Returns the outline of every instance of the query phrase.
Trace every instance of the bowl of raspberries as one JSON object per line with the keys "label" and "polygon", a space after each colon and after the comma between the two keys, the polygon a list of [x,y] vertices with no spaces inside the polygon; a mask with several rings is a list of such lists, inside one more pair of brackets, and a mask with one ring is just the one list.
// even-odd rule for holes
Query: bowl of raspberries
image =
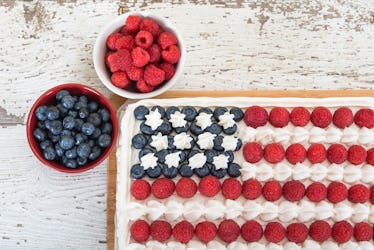
{"label": "bowl of raspberries", "polygon": [[185,49],[183,41],[180,35],[176,29],[167,19],[143,12],[129,12],[119,16],[110,23],[99,35],[94,46],[93,57],[95,70],[103,84],[109,89],[116,94],[127,98],[134,99],[150,98],[161,94],[174,85],[181,74],[184,65]]}
{"label": "bowl of raspberries", "polygon": [[62,172],[71,173],[79,173],[93,168],[103,161],[108,155],[115,142],[118,131],[118,125],[115,111],[105,96],[95,90],[84,85],[71,83],[72,84],[62,84],[47,91],[41,95],[33,105],[28,115],[26,128],[28,142],[35,156],[45,165]]}

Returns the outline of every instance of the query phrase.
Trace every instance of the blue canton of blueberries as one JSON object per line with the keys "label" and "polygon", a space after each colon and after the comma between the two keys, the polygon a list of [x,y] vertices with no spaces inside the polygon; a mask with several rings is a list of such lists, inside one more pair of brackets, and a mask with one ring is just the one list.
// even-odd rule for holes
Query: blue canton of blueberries
{"label": "blue canton of blueberries", "polygon": [[69,168],[76,168],[87,164],[99,158],[103,150],[109,146],[112,142],[112,135],[113,127],[110,118],[110,113],[106,108],[102,107],[96,102],[83,95],[81,96],[73,96],[66,90],[61,90],[55,95],[56,105],[40,106],[36,109],[35,114],[38,121],[36,129],[33,132],[34,138],[39,142],[39,146],[45,159],[58,162]]}

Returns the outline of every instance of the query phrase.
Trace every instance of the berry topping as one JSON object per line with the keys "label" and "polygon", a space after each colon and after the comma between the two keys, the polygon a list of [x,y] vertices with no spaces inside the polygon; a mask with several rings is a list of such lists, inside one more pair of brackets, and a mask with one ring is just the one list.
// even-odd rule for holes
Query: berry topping
{"label": "berry topping", "polygon": [[260,144],[255,142],[250,142],[252,143],[247,143],[243,148],[243,154],[246,161],[251,163],[255,163],[261,160],[263,156],[263,152],[262,148]]}
{"label": "berry topping", "polygon": [[275,107],[270,111],[269,118],[269,122],[275,127],[280,128],[285,127],[288,123],[290,118],[289,117],[289,113],[287,109],[282,107]]}
{"label": "berry topping", "polygon": [[311,117],[310,117],[313,124],[318,127],[325,128],[330,124],[332,120],[332,117],[331,113],[327,108],[323,107],[316,107],[311,114]]}
{"label": "berry topping", "polygon": [[160,61],[161,57],[161,51],[160,47],[156,44],[154,44],[152,45],[147,50],[147,51],[150,56],[150,63],[156,63]]}
{"label": "berry topping", "polygon": [[131,52],[132,64],[136,67],[142,67],[146,65],[149,62],[150,58],[150,57],[147,51],[140,47],[135,47]]}
{"label": "berry topping", "polygon": [[199,185],[199,190],[201,194],[208,197],[212,197],[216,195],[219,191],[221,186],[219,181],[218,178],[217,178],[213,176],[206,176],[201,179]]}
{"label": "berry topping", "polygon": [[349,241],[353,234],[353,229],[351,224],[346,221],[341,221],[337,222],[333,225],[331,234],[333,239],[338,243],[343,243]]}
{"label": "berry topping", "polygon": [[135,67],[130,67],[126,72],[129,79],[135,81],[136,81],[142,78],[143,76],[144,71],[143,68]]}
{"label": "berry topping", "polygon": [[262,126],[263,126],[267,123],[268,119],[268,115],[267,111],[263,108],[258,106],[251,106],[253,107],[249,107],[245,112],[244,117],[244,122],[245,122],[247,126],[252,126],[250,127],[256,128]]}
{"label": "berry topping", "polygon": [[158,45],[164,50],[168,48],[168,47],[172,45],[176,45],[178,41],[177,40],[176,36],[173,33],[169,32],[162,32],[159,36],[157,40]]}
{"label": "berry topping", "polygon": [[357,126],[361,128],[362,127],[370,128],[370,129],[374,127],[374,111],[370,109],[359,109],[361,110],[357,111],[354,117],[354,121]]}
{"label": "berry topping", "polygon": [[240,233],[240,228],[238,224],[233,220],[229,219],[231,220],[223,220],[219,225],[217,232],[217,234],[222,241],[229,243],[234,241],[239,237]]}
{"label": "berry topping", "polygon": [[107,47],[112,50],[116,50],[116,41],[121,38],[123,37],[123,35],[119,33],[114,33],[110,35],[109,35],[106,42]]}
{"label": "berry topping", "polygon": [[307,155],[307,156],[310,162],[314,164],[323,162],[326,158],[326,150],[323,144],[315,143],[317,144],[313,144],[308,148]]}
{"label": "berry topping", "polygon": [[372,226],[368,223],[364,222],[359,222],[361,223],[357,223],[354,227],[354,231],[353,234],[356,241],[370,241],[373,237],[373,230]]}
{"label": "berry topping", "polygon": [[140,164],[136,164],[132,166],[130,172],[131,177],[136,179],[140,179],[144,177],[145,175],[145,171],[143,167]]}
{"label": "berry topping", "polygon": [[297,143],[289,146],[286,151],[286,157],[288,161],[292,164],[300,163],[304,161],[306,157],[306,151],[305,149],[301,144]]}
{"label": "berry topping", "polygon": [[227,169],[227,173],[230,177],[234,177],[235,178],[240,176],[241,174],[240,169],[241,169],[240,165],[239,165],[235,163],[229,163],[229,165]]}
{"label": "berry topping", "polygon": [[250,179],[245,181],[244,180],[242,187],[242,194],[246,199],[253,200],[257,198],[261,195],[262,189],[261,183],[255,179]]}
{"label": "berry topping", "polygon": [[339,144],[333,144],[328,148],[327,153],[327,159],[332,163],[340,164],[344,162],[347,158],[347,152],[346,148],[343,145]]}
{"label": "berry topping", "polygon": [[178,241],[182,243],[187,243],[193,238],[194,234],[194,228],[192,224],[187,221],[181,221],[174,226],[173,231],[173,237]]}
{"label": "berry topping", "polygon": [[175,185],[174,182],[169,179],[165,178],[161,178],[159,179],[158,179],[153,182],[151,187],[152,193],[156,198],[160,199],[164,199],[170,197],[173,193],[175,189]]}
{"label": "berry topping", "polygon": [[178,62],[181,56],[181,52],[179,48],[175,45],[172,45],[166,48],[166,49],[161,51],[161,56],[164,61],[171,64],[174,64]]}
{"label": "berry topping", "polygon": [[342,201],[347,198],[348,192],[346,187],[343,183],[337,182],[333,182],[331,183],[330,183],[327,189],[327,197],[329,201],[333,203],[337,203]]}
{"label": "berry topping", "polygon": [[150,225],[150,234],[153,239],[158,241],[163,242],[169,239],[172,233],[172,228],[170,224],[167,221],[157,220]]}
{"label": "berry topping", "polygon": [[321,201],[326,198],[327,194],[327,189],[325,185],[319,182],[315,182],[311,184],[310,184],[306,190],[306,193],[305,193],[309,200],[314,201],[312,202],[317,202]]}
{"label": "berry topping", "polygon": [[242,238],[248,242],[255,242],[261,239],[261,238],[263,234],[263,230],[260,224],[257,222],[253,220],[251,220],[244,223],[241,228],[241,234]]}
{"label": "berry topping", "polygon": [[349,127],[353,122],[353,115],[352,110],[346,107],[339,107],[334,113],[333,118],[333,122],[336,127],[341,128]]}
{"label": "berry topping", "polygon": [[262,193],[265,199],[269,201],[273,201],[278,200],[281,196],[282,192],[282,188],[279,182],[275,181],[269,181],[265,183],[262,189]]}
{"label": "berry topping", "polygon": [[141,31],[139,31],[135,37],[135,42],[136,46],[140,47],[141,48],[146,49],[150,47],[152,45],[153,41],[153,37],[151,33],[147,31],[143,30]]}
{"label": "berry topping", "polygon": [[329,224],[325,221],[321,220],[317,220],[310,225],[309,230],[309,234],[312,239],[316,241],[321,242],[325,241],[330,237],[331,233],[331,228]]}
{"label": "berry topping", "polygon": [[146,66],[144,73],[144,79],[147,84],[154,87],[162,83],[165,79],[165,72],[159,68],[154,65],[151,64],[151,65]]}
{"label": "berry topping", "polygon": [[193,180],[189,178],[182,178],[177,182],[176,187],[176,191],[177,195],[183,198],[190,198],[194,196],[196,194],[197,190],[197,185],[194,180]]}
{"label": "berry topping", "polygon": [[138,31],[140,26],[141,20],[139,16],[131,15],[129,16],[128,16],[125,22],[125,26],[127,31],[130,33],[134,33]]}
{"label": "berry topping", "polygon": [[147,198],[150,195],[151,191],[151,187],[149,183],[143,180],[135,180],[132,184],[130,190],[131,193],[134,198],[138,200],[143,200]]}
{"label": "berry topping", "polygon": [[301,200],[305,193],[305,188],[304,184],[299,181],[293,180],[295,181],[290,181],[286,182],[283,186],[283,194],[284,198],[290,201],[297,201]]}
{"label": "berry topping", "polygon": [[349,162],[355,165],[358,165],[362,163],[366,160],[367,156],[367,152],[366,152],[365,148],[359,145],[353,145],[348,149],[348,153],[347,158]]}
{"label": "berry topping", "polygon": [[158,24],[153,20],[149,18],[146,18],[142,20],[140,24],[140,30],[144,30],[149,32],[151,33],[153,37],[157,37],[160,31],[160,28]]}
{"label": "berry topping", "polygon": [[237,179],[233,178],[227,178],[222,184],[222,193],[225,198],[228,199],[236,200],[240,195],[242,191],[242,187],[240,182]]}
{"label": "berry topping", "polygon": [[134,44],[134,40],[132,36],[128,35],[124,36],[123,36],[116,40],[115,45],[116,50],[127,49],[127,50],[131,50],[133,48]]}
{"label": "berry topping", "polygon": [[299,126],[303,127],[304,126],[309,122],[310,118],[310,114],[308,110],[306,108],[302,107],[296,107],[291,111],[290,115],[290,119],[291,123],[295,126]]}
{"label": "berry topping", "polygon": [[107,56],[107,60],[108,66],[111,72],[124,71],[125,71],[132,66],[132,60],[131,55],[129,51],[125,49],[121,50],[119,50]]}
{"label": "berry topping", "polygon": [[370,192],[368,188],[362,184],[356,184],[352,186],[351,186],[348,191],[348,200],[354,203],[365,203],[370,197]]}
{"label": "berry topping", "polygon": [[169,80],[174,76],[175,72],[175,68],[172,64],[165,62],[164,62],[159,65],[159,68],[165,72],[165,80],[167,81]]}
{"label": "berry topping", "polygon": [[154,87],[149,85],[145,82],[143,78],[140,78],[136,83],[136,88],[142,93],[148,93],[152,91],[153,91]]}
{"label": "berry topping", "polygon": [[283,240],[286,235],[286,231],[284,227],[278,222],[271,222],[267,224],[265,229],[264,231],[264,235],[266,239],[270,242],[277,243]]}
{"label": "berry topping", "polygon": [[273,143],[265,146],[264,151],[264,159],[270,163],[277,163],[283,160],[285,156],[285,152],[283,147],[281,144],[277,143]]}
{"label": "berry topping", "polygon": [[367,151],[367,155],[366,162],[369,164],[374,166],[374,148],[371,148],[371,149]]}
{"label": "berry topping", "polygon": [[217,228],[215,224],[211,222],[207,221],[203,221],[203,222],[198,223],[195,228],[195,234],[198,239],[203,242],[206,243],[213,240],[215,237],[217,233]]}
{"label": "berry topping", "polygon": [[308,228],[302,223],[293,223],[289,225],[288,226],[286,232],[287,236],[287,239],[292,242],[299,243],[304,242],[306,239],[308,235]]}
{"label": "berry topping", "polygon": [[142,220],[137,220],[131,225],[130,229],[131,237],[136,241],[140,243],[142,243],[146,241],[149,237],[150,233],[150,229],[148,224],[146,221]]}

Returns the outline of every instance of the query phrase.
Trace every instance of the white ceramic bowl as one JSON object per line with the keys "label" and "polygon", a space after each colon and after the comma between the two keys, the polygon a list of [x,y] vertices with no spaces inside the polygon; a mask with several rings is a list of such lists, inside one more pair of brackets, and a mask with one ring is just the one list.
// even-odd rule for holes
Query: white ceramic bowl
{"label": "white ceramic bowl", "polygon": [[[100,33],[97,38],[94,46],[93,55],[94,66],[98,76],[104,85],[110,90],[116,94],[126,98],[137,99],[150,98],[161,94],[173,86],[176,82],[182,73],[186,52],[184,42],[177,30],[167,19],[151,14],[144,12],[127,12],[127,13],[120,15],[107,25]],[[106,42],[108,36],[113,33],[118,31],[125,23],[126,18],[130,15],[137,15],[143,17],[148,17],[153,19],[166,31],[172,32],[178,38],[178,46],[181,51],[181,57],[176,67],[176,70],[174,76],[160,87],[149,93],[141,93],[130,91],[116,87],[111,82],[111,75],[105,64],[105,55],[107,51]]]}

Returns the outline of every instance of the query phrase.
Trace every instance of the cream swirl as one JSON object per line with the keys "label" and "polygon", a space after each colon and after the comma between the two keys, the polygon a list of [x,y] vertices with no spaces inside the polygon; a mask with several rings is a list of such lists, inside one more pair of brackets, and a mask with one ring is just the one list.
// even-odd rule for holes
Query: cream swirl
{"label": "cream swirl", "polygon": [[209,132],[205,132],[197,136],[198,141],[197,139],[197,144],[198,144],[200,149],[212,149],[214,145],[214,141],[213,141],[216,136],[216,135]]}
{"label": "cream swirl", "polygon": [[213,157],[213,164],[216,168],[217,170],[220,169],[226,169],[228,166],[229,158],[230,157],[223,154],[220,154],[220,155]]}
{"label": "cream swirl", "polygon": [[275,128],[277,129],[274,129],[273,137],[273,141],[277,143],[280,143],[284,145],[288,143],[290,140],[292,133],[287,129],[279,128]]}
{"label": "cream swirl", "polygon": [[223,138],[222,147],[223,147],[225,151],[236,151],[236,150],[238,143],[238,138],[234,136],[224,136]]}
{"label": "cream swirl", "polygon": [[188,159],[188,164],[192,170],[193,169],[200,168],[204,166],[207,160],[207,157],[203,154],[205,153],[197,153]]}
{"label": "cream swirl", "polygon": [[158,158],[157,158],[154,153],[148,153],[140,158],[140,165],[144,167],[144,169],[154,168],[158,165],[157,160],[158,162]]}
{"label": "cream swirl", "polygon": [[191,144],[191,143],[193,139],[190,135],[185,132],[183,132],[174,136],[174,142],[173,142],[175,147],[182,150],[186,149],[190,149],[192,145]]}
{"label": "cream swirl", "polygon": [[208,114],[204,112],[201,112],[196,118],[196,125],[202,129],[203,130],[204,130],[212,124],[211,118],[212,116],[212,114]]}
{"label": "cream swirl", "polygon": [[180,156],[181,152],[179,151],[172,153],[166,155],[165,158],[165,164],[169,167],[178,167],[180,162]]}
{"label": "cream swirl", "polygon": [[308,141],[309,137],[309,131],[306,129],[302,127],[295,127],[291,136],[291,143],[304,143]]}
{"label": "cream swirl", "polygon": [[152,130],[156,130],[163,122],[161,115],[158,109],[157,108],[153,111],[150,111],[148,115],[145,115],[146,121],[145,120],[145,125],[150,126]]}
{"label": "cream swirl", "polygon": [[156,134],[158,135],[152,135],[151,138],[152,139],[150,145],[156,149],[156,151],[160,151],[167,148],[168,146],[168,140],[166,135],[162,135],[160,132]]}
{"label": "cream swirl", "polygon": [[170,115],[170,117],[169,122],[171,123],[173,128],[182,127],[184,127],[187,123],[187,121],[185,119],[185,114],[182,113],[178,111],[177,111]]}
{"label": "cream swirl", "polygon": [[222,126],[225,129],[227,129],[235,125],[236,122],[234,120],[234,114],[230,114],[229,112],[225,112],[225,113],[219,116],[218,119],[219,120],[218,124]]}

